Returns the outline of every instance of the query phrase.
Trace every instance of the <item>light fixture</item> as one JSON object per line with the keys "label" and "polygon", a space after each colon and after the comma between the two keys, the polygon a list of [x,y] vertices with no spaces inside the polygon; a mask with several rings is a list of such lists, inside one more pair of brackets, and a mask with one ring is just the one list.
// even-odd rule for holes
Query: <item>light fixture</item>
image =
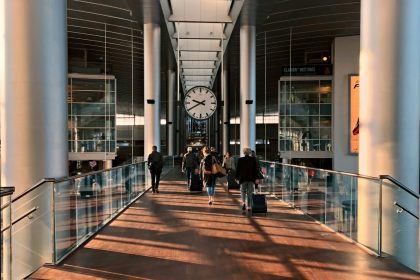
{"label": "light fixture", "polygon": [[328,57],[327,56],[323,56],[322,59],[324,62],[328,61]]}

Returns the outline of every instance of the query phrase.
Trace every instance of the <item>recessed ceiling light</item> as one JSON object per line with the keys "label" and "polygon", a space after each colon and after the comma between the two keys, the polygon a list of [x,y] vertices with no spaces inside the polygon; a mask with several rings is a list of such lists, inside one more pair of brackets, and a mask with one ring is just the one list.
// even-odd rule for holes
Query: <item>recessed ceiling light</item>
{"label": "recessed ceiling light", "polygon": [[328,57],[327,56],[323,56],[322,59],[323,61],[327,61],[328,59]]}

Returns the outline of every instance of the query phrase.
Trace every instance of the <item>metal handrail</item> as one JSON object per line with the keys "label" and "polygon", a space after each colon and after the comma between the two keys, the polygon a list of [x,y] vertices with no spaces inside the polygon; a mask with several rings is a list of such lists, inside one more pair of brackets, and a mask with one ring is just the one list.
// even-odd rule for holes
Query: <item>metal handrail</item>
{"label": "metal handrail", "polygon": [[400,182],[396,179],[389,175],[380,175],[379,178],[382,179],[386,179],[390,181],[403,190],[411,195],[417,199],[419,199],[419,194],[413,191]]}
{"label": "metal handrail", "polygon": [[37,189],[45,183],[48,182],[53,182],[56,180],[52,178],[46,178],[41,180],[40,181],[30,188],[26,190],[11,200],[11,202],[6,204],[1,207],[1,210],[5,209],[7,207],[11,204],[15,202],[23,197],[29,193]]}
{"label": "metal handrail", "polygon": [[11,225],[8,226],[1,230],[1,234],[2,233],[7,230],[20,221],[34,212],[38,210],[39,207],[37,206],[35,207],[34,207],[26,212],[21,216],[12,222]]}
{"label": "metal handrail", "polygon": [[57,179],[53,182],[58,183],[63,182],[72,179],[76,179],[88,176],[94,175],[105,172],[120,169],[118,168],[122,168],[145,162],[146,161],[141,161],[143,162],[132,163],[121,165],[107,169],[95,171],[90,172],[81,174],[79,175],[75,175],[70,177],[66,177],[58,179]]}
{"label": "metal handrail", "polygon": [[262,160],[259,162],[274,163],[278,165],[287,166],[305,169],[312,169],[325,172],[343,175],[352,176],[358,177],[363,179],[376,180],[376,181],[380,180],[380,178],[371,176],[364,175],[356,173],[352,173],[341,171],[329,170],[317,168],[310,167],[297,165],[282,163],[270,161]]}
{"label": "metal handrail", "polygon": [[1,187],[0,190],[0,195],[1,197],[9,195],[12,195],[15,189],[15,188],[10,186],[8,187]]}
{"label": "metal handrail", "polygon": [[397,202],[394,201],[394,205],[398,207],[399,208],[400,208],[412,216],[418,220],[419,218],[419,217],[409,210],[401,205]]}

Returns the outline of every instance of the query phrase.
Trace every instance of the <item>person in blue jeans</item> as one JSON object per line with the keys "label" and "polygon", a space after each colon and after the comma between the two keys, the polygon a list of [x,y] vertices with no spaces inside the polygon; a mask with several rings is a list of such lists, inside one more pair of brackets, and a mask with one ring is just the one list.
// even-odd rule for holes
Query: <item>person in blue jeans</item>
{"label": "person in blue jeans", "polygon": [[187,153],[184,155],[182,163],[182,172],[186,173],[187,181],[187,187],[190,188],[191,186],[191,180],[196,168],[198,167],[198,160],[196,156],[193,152],[192,146],[187,148]]}
{"label": "person in blue jeans", "polygon": [[210,150],[207,146],[203,148],[203,153],[204,157],[202,160],[200,164],[200,168],[203,180],[203,183],[207,190],[209,200],[208,204],[211,205],[214,203],[215,188],[216,182],[216,176],[212,174],[212,166],[216,159],[211,155]]}
{"label": "person in blue jeans", "polygon": [[248,211],[250,211],[252,206],[252,196],[254,189],[254,185],[259,183],[259,180],[257,179],[258,165],[255,157],[252,157],[252,153],[251,149],[247,147],[243,149],[244,157],[239,158],[236,169],[236,178],[240,184],[241,198],[243,203],[242,210],[245,211],[248,207]]}

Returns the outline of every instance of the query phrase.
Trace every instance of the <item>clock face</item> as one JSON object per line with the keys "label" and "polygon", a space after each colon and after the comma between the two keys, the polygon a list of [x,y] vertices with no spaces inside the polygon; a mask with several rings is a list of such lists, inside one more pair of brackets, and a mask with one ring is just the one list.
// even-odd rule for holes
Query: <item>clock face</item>
{"label": "clock face", "polygon": [[189,90],[185,96],[184,102],[184,106],[187,112],[191,117],[196,119],[203,120],[208,118],[212,116],[216,110],[217,106],[217,100],[215,94],[211,90],[206,87],[202,86],[197,86]]}

